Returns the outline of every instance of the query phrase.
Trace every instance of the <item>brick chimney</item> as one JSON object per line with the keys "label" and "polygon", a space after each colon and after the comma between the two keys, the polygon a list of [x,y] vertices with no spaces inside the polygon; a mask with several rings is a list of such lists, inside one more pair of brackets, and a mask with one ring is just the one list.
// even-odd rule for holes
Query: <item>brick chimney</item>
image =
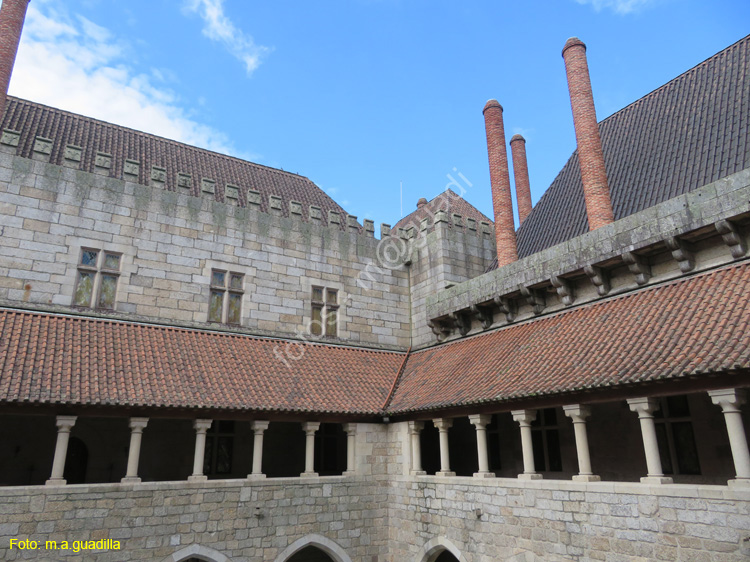
{"label": "brick chimney", "polygon": [[495,226],[498,263],[498,268],[518,260],[509,173],[503,119],[503,107],[495,100],[489,100],[483,110],[486,131]]}
{"label": "brick chimney", "polygon": [[519,223],[522,223],[532,210],[529,177],[525,146],[525,140],[522,135],[517,134],[512,137],[510,142],[512,155],[516,192],[516,198],[518,207]]}
{"label": "brick chimney", "polygon": [[0,9],[0,117],[2,117],[5,107],[8,88],[17,52],[27,8],[29,0],[3,0]]}
{"label": "brick chimney", "polygon": [[590,231],[610,223],[614,220],[599,131],[594,104],[586,55],[586,45],[579,39],[574,37],[567,41],[562,52],[565,63],[575,129],[585,202]]}

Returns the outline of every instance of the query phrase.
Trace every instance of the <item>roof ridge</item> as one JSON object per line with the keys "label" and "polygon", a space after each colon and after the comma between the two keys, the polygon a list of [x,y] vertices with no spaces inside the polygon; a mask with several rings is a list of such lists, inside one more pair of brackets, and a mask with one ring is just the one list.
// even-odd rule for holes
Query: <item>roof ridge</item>
{"label": "roof ridge", "polygon": [[22,309],[0,304],[0,313],[6,312],[20,316],[38,316],[64,318],[76,321],[115,325],[136,326],[169,332],[209,334],[219,336],[245,338],[261,341],[274,342],[287,342],[300,343],[304,345],[311,345],[333,349],[349,349],[360,352],[385,353],[400,355],[406,353],[401,351],[362,347],[352,345],[313,341],[279,336],[267,336],[255,334],[246,334],[238,332],[227,332],[215,329],[167,325],[153,322],[90,316],[83,314],[74,314],[62,312]]}
{"label": "roof ridge", "polygon": [[17,102],[59,113],[68,115],[72,117],[98,123],[104,126],[131,132],[135,134],[182,147],[188,149],[213,155],[230,160],[254,166],[277,173],[296,177],[304,179],[313,183],[308,177],[303,175],[243,159],[238,157],[193,145],[170,138],[139,130],[126,126],[62,109],[38,102],[9,95],[8,98]]}
{"label": "roof ridge", "polygon": [[679,80],[683,79],[687,75],[696,72],[702,67],[708,64],[715,59],[725,55],[729,51],[739,45],[744,41],[750,41],[750,35],[743,37],[714,54],[684,71],[667,82],[657,87],[615,112],[598,122],[599,125],[615,117],[648,98],[669,87]]}
{"label": "roof ridge", "polygon": [[389,393],[384,402],[381,408],[382,411],[386,412],[389,405],[392,400],[396,390],[399,382],[402,376],[408,361],[410,357],[412,347],[410,346],[407,351],[405,355],[404,359],[400,367],[395,376],[394,381]]}

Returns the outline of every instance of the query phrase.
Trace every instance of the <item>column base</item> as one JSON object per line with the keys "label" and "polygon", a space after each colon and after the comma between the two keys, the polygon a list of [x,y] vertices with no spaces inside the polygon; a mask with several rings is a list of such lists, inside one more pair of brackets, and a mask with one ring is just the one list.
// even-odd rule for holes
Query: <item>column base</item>
{"label": "column base", "polygon": [[205,475],[190,475],[187,480],[189,482],[204,482],[208,480],[208,477]]}
{"label": "column base", "polygon": [[66,485],[66,480],[63,478],[49,478],[45,483],[46,486],[59,486]]}
{"label": "column base", "polygon": [[481,471],[473,474],[474,479],[475,478],[495,478],[496,476],[494,472],[485,471]]}
{"label": "column base", "polygon": [[320,475],[316,472],[304,472],[299,476],[302,478],[314,478],[319,476]]}
{"label": "column base", "polygon": [[736,478],[738,479],[729,480],[727,483],[729,487],[734,488],[750,488],[750,479],[746,478]]}
{"label": "column base", "polygon": [[451,477],[456,475],[457,474],[453,471],[439,471],[434,475],[438,476],[443,477]]}
{"label": "column base", "polygon": [[597,475],[584,475],[581,474],[572,476],[572,481],[581,482],[597,482],[601,481],[601,477]]}
{"label": "column base", "polygon": [[670,477],[662,476],[648,476],[640,478],[640,482],[646,484],[672,484],[674,480]]}
{"label": "column base", "polygon": [[426,471],[422,470],[410,470],[410,475],[415,476],[423,476],[427,474]]}
{"label": "column base", "polygon": [[252,480],[261,480],[266,478],[266,475],[262,473],[252,473],[247,476],[247,479]]}
{"label": "column base", "polygon": [[543,479],[543,475],[542,474],[534,473],[523,473],[518,475],[518,479],[521,480],[539,480]]}
{"label": "column base", "polygon": [[356,471],[351,471],[347,470],[342,473],[342,476],[352,476],[356,475]]}
{"label": "column base", "polygon": [[136,476],[137,477],[124,477],[121,479],[121,483],[132,484],[140,483],[141,482],[141,478]]}

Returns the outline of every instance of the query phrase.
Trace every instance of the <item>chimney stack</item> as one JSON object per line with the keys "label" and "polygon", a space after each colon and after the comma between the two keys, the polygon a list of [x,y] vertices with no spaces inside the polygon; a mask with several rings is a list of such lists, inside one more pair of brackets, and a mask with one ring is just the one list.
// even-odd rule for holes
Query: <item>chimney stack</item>
{"label": "chimney stack", "polygon": [[518,259],[509,174],[503,119],[503,107],[495,100],[489,100],[483,110],[486,131],[495,225],[498,267],[506,265]]}
{"label": "chimney stack", "polygon": [[512,155],[519,219],[521,225],[532,209],[528,168],[525,147],[525,139],[521,134],[515,134],[510,141]]}
{"label": "chimney stack", "polygon": [[2,117],[5,107],[9,84],[19,44],[24,21],[29,0],[3,0],[0,10],[0,118]]}
{"label": "chimney stack", "polygon": [[579,39],[574,37],[567,40],[562,52],[565,63],[575,129],[585,202],[590,230],[594,230],[614,221],[613,213],[606,173],[599,130],[595,110],[586,55],[586,45]]}

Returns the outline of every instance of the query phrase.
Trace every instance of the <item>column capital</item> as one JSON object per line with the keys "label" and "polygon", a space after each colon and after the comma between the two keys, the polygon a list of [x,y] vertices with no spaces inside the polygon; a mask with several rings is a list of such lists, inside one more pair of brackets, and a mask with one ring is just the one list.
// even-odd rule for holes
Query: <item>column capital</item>
{"label": "column capital", "polygon": [[193,428],[197,431],[203,433],[210,429],[212,424],[213,420],[205,419],[194,419],[193,422]]}
{"label": "column capital", "polygon": [[448,418],[440,418],[435,420],[434,418],[433,423],[438,430],[442,432],[447,430],[452,427],[452,419]]}
{"label": "column capital", "polygon": [[586,405],[576,404],[571,405],[564,405],[563,410],[566,416],[572,419],[573,423],[581,423],[585,421],[591,415],[591,411],[590,406]]}
{"label": "column capital", "polygon": [[137,432],[142,432],[147,425],[149,419],[141,417],[134,417],[129,419],[129,426],[132,431]]}
{"label": "column capital", "polygon": [[468,416],[470,423],[474,425],[475,427],[483,429],[490,423],[491,423],[492,417],[490,414],[476,414],[474,415],[470,415]]}
{"label": "column capital", "polygon": [[302,424],[302,428],[305,433],[309,435],[314,433],[318,430],[320,426],[320,422],[303,422]]}
{"label": "column capital", "polygon": [[511,412],[514,421],[515,421],[522,425],[529,425],[536,419],[537,415],[537,410],[516,410]]}
{"label": "column capital", "polygon": [[708,391],[708,395],[709,395],[713,404],[720,406],[724,412],[728,412],[739,411],[741,406],[745,403],[746,398],[744,389],[731,388],[729,389],[725,389]]}
{"label": "column capital", "polygon": [[77,420],[77,416],[72,416],[58,415],[56,418],[56,424],[59,431],[64,432],[69,432],[75,424]]}
{"label": "column capital", "polygon": [[420,432],[424,427],[424,422],[422,421],[408,421],[408,429],[410,434],[415,434]]}
{"label": "column capital", "polygon": [[644,397],[642,398],[637,398],[627,399],[627,403],[631,411],[636,412],[640,418],[653,418],[653,413],[659,409],[659,402],[657,398],[649,397]]}
{"label": "column capital", "polygon": [[359,424],[353,423],[345,423],[344,425],[343,423],[343,428],[346,434],[349,435],[356,435],[357,431],[357,425]]}
{"label": "column capital", "polygon": [[270,422],[268,421],[253,420],[251,423],[251,429],[255,432],[262,432],[268,429]]}

